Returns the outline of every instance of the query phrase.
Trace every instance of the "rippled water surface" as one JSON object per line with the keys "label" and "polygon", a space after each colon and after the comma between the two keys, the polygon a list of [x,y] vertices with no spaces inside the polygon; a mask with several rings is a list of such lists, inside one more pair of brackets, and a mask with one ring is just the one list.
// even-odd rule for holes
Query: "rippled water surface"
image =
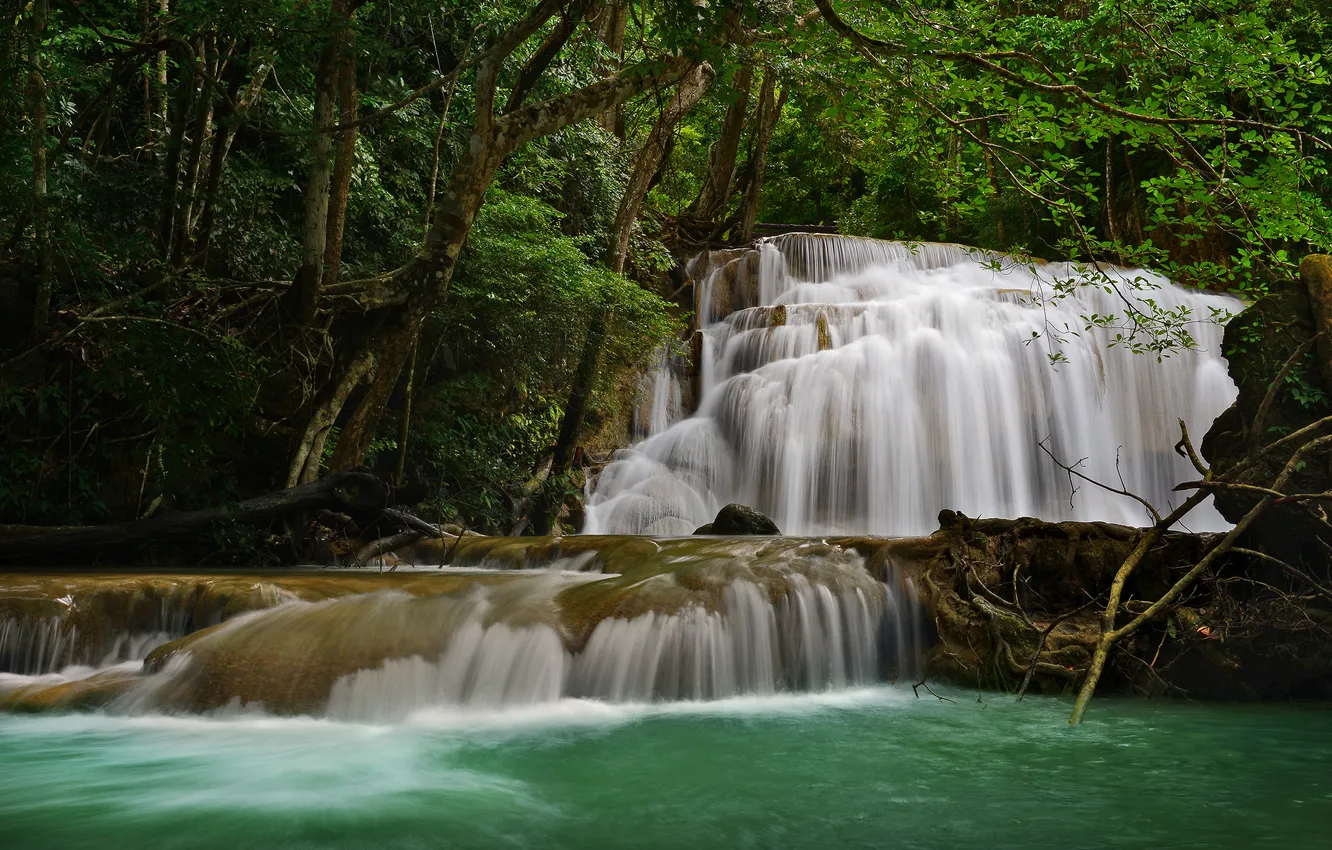
{"label": "rippled water surface", "polygon": [[140,848],[339,847],[549,848],[614,847],[1171,848],[1326,847],[1332,839],[1332,711],[1324,707],[1245,707],[1101,700],[1081,730],[1066,727],[1066,702],[948,693],[957,703],[913,698],[909,690],[878,688],[824,694],[630,706],[571,700],[523,709],[419,712],[406,723],[379,726],[249,715],[224,718],[0,715],[0,847]]}

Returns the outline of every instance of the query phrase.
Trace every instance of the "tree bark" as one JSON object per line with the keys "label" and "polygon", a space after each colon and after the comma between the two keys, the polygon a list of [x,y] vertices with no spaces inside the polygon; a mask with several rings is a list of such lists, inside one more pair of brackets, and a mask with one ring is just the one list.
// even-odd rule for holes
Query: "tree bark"
{"label": "tree bark", "polygon": [[332,135],[322,130],[333,123],[337,88],[337,67],[335,46],[331,44],[322,51],[317,70],[317,85],[312,125],[314,131],[304,197],[305,201],[302,234],[302,258],[287,299],[286,310],[292,322],[300,326],[308,325],[315,317],[321,281],[323,277],[329,213],[330,159],[333,144]]}
{"label": "tree bark", "polygon": [[[628,19],[627,0],[603,0],[594,21],[594,32],[601,41],[616,58],[612,63],[608,63],[604,70],[608,72],[618,71],[622,67],[624,52],[624,42]],[[623,141],[627,134],[621,105],[617,104],[598,114],[597,119],[604,129]]]}
{"label": "tree bark", "polygon": [[660,114],[636,159],[617,211],[607,264],[615,272],[622,273],[626,262],[632,229],[648,192],[652,178],[663,158],[678,123],[705,94],[716,74],[708,63],[701,63],[688,72],[681,81],[677,90]]}
{"label": "tree bark", "polygon": [[747,169],[747,185],[740,206],[738,222],[734,236],[737,242],[744,243],[751,240],[754,232],[766,165],[767,150],[774,130],[787,96],[787,90],[783,90],[780,97],[776,96],[776,72],[771,68],[767,68],[761,88],[760,102],[755,118],[753,151]]}
{"label": "tree bark", "polygon": [[172,255],[172,248],[180,191],[180,162],[199,68],[191,58],[190,67],[182,65],[174,96],[170,99],[169,118],[169,129],[162,175],[164,181],[158,232],[163,260],[168,260]]}
{"label": "tree bark", "polygon": [[203,266],[214,230],[217,196],[220,186],[225,162],[235,135],[236,128],[257,100],[272,64],[265,60],[260,62],[244,92],[236,103],[234,113],[227,104],[219,109],[204,195],[203,205],[196,228],[196,235],[193,251],[195,265]]}
{"label": "tree bark", "polygon": [[[326,246],[324,256],[324,272],[321,286],[329,286],[337,282],[340,272],[345,222],[355,155],[357,129],[352,127],[338,134],[328,205]],[[337,36],[336,49],[338,58],[337,79],[340,123],[346,124],[356,120],[359,103],[356,59],[351,47],[351,27],[344,27]]]}
{"label": "tree bark", "polygon": [[310,418],[294,453],[286,481],[288,487],[315,480],[318,476],[324,446],[327,436],[347,398],[358,385],[373,375],[376,365],[372,355],[363,352],[348,363],[337,382],[331,387],[329,399],[316,406],[316,412]]}
{"label": "tree bark", "polygon": [[200,91],[195,102],[195,113],[188,154],[185,163],[183,181],[185,191],[179,202],[179,208],[175,213],[175,231],[171,241],[172,248],[169,262],[171,269],[180,269],[189,253],[188,246],[205,138],[213,113],[214,83],[218,66],[218,55],[215,35],[210,33],[205,37],[199,61],[203,72],[199,77]]}
{"label": "tree bark", "polygon": [[48,325],[53,275],[52,249],[49,231],[49,219],[47,187],[46,126],[46,85],[42,70],[41,49],[49,16],[48,0],[34,0],[31,22],[31,42],[29,58],[29,108],[31,123],[30,139],[32,182],[32,212],[36,248],[38,255],[38,276],[35,303],[32,318],[32,335],[35,343],[45,337]]}
{"label": "tree bark", "polygon": [[703,221],[715,221],[725,217],[726,207],[734,180],[738,153],[747,113],[753,73],[752,66],[745,65],[736,74],[732,84],[738,95],[727,111],[722,126],[720,137],[710,153],[708,171],[699,193],[686,212],[687,217]]}
{"label": "tree bark", "polygon": [[607,328],[612,318],[612,308],[605,307],[597,313],[588,329],[579,363],[572,381],[553,455],[552,475],[560,475],[569,469],[585,419],[587,406],[594,389]]}

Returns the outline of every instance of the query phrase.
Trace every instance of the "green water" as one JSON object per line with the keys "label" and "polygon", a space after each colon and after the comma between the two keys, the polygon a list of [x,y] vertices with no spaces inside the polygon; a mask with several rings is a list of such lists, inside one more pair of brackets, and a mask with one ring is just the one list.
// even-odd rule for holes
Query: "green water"
{"label": "green water", "polygon": [[962,848],[1316,848],[1332,846],[1332,711],[1326,707],[1201,705],[1105,700],[1096,703],[1089,722],[1075,731],[1065,725],[1068,704],[1050,699],[1011,700],[949,691],[956,704],[912,698],[909,690],[879,688],[834,694],[740,699],[708,704],[620,706],[574,701],[503,712],[429,712],[392,727],[304,719],[0,715],[0,848],[413,847],[448,848],[792,848],[819,847]]}

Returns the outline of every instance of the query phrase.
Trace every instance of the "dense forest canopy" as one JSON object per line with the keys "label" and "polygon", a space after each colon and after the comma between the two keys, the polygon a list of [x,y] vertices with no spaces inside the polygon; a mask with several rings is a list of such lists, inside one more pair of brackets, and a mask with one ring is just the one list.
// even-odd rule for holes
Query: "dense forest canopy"
{"label": "dense forest canopy", "polygon": [[[206,505],[365,465],[389,479],[427,485],[427,511],[492,532],[550,522],[577,476],[576,447],[604,451],[628,439],[637,375],[663,346],[679,346],[692,304],[683,262],[701,247],[749,242],[761,222],[829,226],[851,235],[961,242],[1020,258],[1087,261],[1086,272],[1065,286],[1103,285],[1099,263],[1149,267],[1194,285],[1253,294],[1290,275],[1302,254],[1332,248],[1329,178],[1332,90],[1324,65],[1332,18],[1316,0],[887,3],[846,0],[576,0],[382,3],[359,0],[31,0],[7,14],[0,44],[0,446],[0,523],[81,524]],[[1125,345],[1162,354],[1189,341],[1190,317],[1145,308],[1086,320],[1120,329]]]}

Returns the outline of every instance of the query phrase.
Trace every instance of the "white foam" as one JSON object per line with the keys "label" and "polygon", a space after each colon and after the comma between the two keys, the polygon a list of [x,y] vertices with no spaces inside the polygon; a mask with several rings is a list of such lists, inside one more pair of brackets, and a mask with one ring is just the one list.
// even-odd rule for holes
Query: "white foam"
{"label": "white foam", "polygon": [[[984,257],[956,246],[927,245],[914,252],[899,243],[795,234],[760,243],[759,284],[745,290],[763,306],[783,305],[784,318],[774,325],[771,311],[738,302],[727,316],[711,316],[712,289],[732,285],[739,272],[720,266],[700,281],[702,399],[694,416],[667,426],[618,456],[588,487],[586,533],[688,534],[730,501],[751,505],[771,516],[786,534],[927,534],[944,507],[975,515],[1143,523],[1140,504],[1086,485],[1070,498],[1068,478],[1037,446],[1046,437],[1053,453],[1100,481],[1119,482],[1162,508],[1181,498],[1171,488],[1195,472],[1174,450],[1181,418],[1198,435],[1236,395],[1220,353],[1222,329],[1212,311],[1233,312],[1244,306],[1234,298],[1180,287],[1146,271],[1109,269],[1104,280],[1144,307],[1148,298],[1167,310],[1189,310],[1197,351],[1180,351],[1162,361],[1111,343],[1120,329],[1084,328],[1084,317],[1124,314],[1120,295],[1084,285],[1063,300],[1050,300],[1054,282],[1080,273],[1064,263],[1031,268],[1007,262],[1002,274]],[[1226,524],[1208,504],[1189,515],[1189,528],[1215,531]],[[1060,366],[1048,363],[1051,332],[1065,333]]]}

